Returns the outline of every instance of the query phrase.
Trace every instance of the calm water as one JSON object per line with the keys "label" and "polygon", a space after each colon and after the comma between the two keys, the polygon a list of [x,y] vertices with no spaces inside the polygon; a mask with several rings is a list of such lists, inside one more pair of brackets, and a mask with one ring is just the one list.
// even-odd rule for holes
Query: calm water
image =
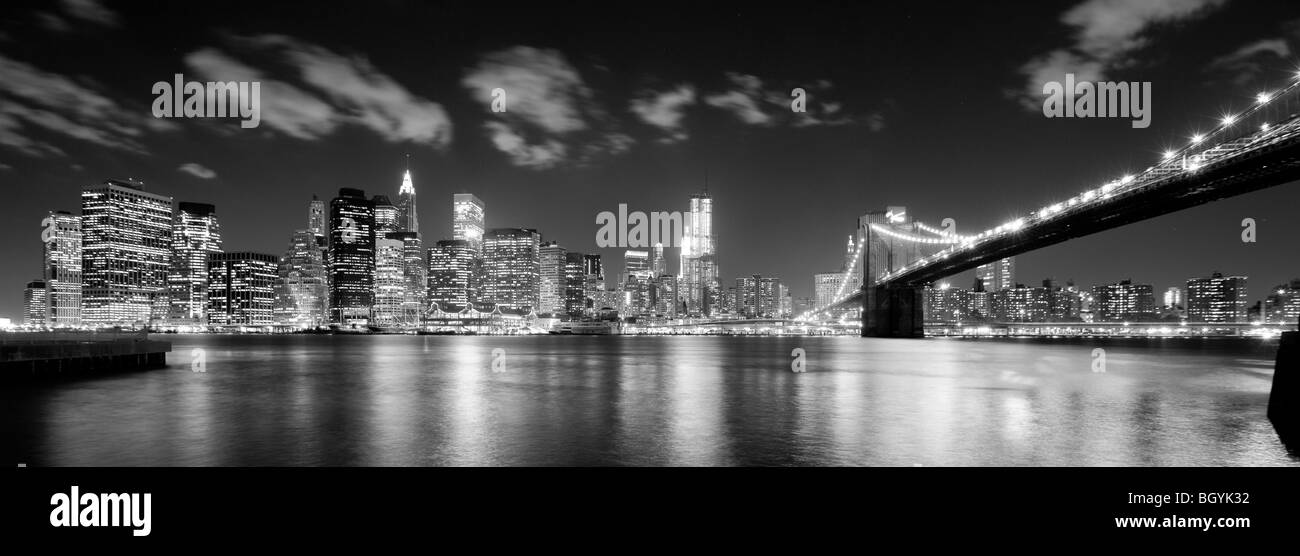
{"label": "calm water", "polygon": [[[16,457],[29,465],[123,466],[398,465],[1122,465],[1298,465],[1279,442],[1265,416],[1276,342],[1207,340],[1050,342],[935,339],[652,337],[238,336],[174,336],[169,369],[7,389],[4,395],[18,429]],[[791,373],[792,348],[806,349],[808,373]],[[205,349],[207,373],[191,372],[191,349]],[[1093,347],[1105,347],[1107,373],[1093,373]],[[493,371],[493,349],[504,349],[504,372]]]}

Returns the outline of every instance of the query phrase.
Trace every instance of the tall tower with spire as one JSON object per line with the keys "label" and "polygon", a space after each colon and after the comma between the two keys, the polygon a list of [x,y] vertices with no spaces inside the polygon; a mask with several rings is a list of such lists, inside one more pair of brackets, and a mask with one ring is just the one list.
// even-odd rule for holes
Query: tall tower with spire
{"label": "tall tower with spire", "polygon": [[407,158],[407,167],[404,173],[402,183],[399,190],[397,206],[398,210],[397,221],[397,231],[419,233],[419,228],[417,210],[416,195],[409,167],[409,153]]}

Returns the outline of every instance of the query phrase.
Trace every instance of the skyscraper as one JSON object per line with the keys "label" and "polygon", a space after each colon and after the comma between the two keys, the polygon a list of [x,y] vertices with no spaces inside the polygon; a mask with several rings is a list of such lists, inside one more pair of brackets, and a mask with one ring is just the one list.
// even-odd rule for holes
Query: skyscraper
{"label": "skyscraper", "polygon": [[386,195],[376,195],[371,199],[374,206],[375,234],[375,238],[383,238],[389,233],[399,231],[398,214],[398,209]]}
{"label": "skyscraper", "polygon": [[209,276],[207,317],[209,324],[215,326],[266,326],[274,324],[275,290],[277,279],[278,258],[273,255],[249,252],[211,253],[207,264]]}
{"label": "skyscraper", "polygon": [[554,241],[541,244],[539,255],[540,273],[539,300],[540,305],[537,310],[539,314],[561,314],[566,312],[565,301],[565,268],[567,250]]}
{"label": "skyscraper", "polygon": [[336,198],[331,201],[329,219],[330,287],[330,319],[332,323],[347,324],[367,324],[374,299],[375,237],[374,205],[365,197],[364,190],[341,188]]}
{"label": "skyscraper", "polygon": [[419,225],[417,211],[416,193],[409,168],[403,174],[403,179],[399,191],[399,199],[397,205],[397,225],[398,231],[415,233],[419,234]]}
{"label": "skyscraper", "polygon": [[30,326],[46,326],[48,322],[48,296],[47,285],[44,280],[34,280],[26,284],[24,291],[24,324]]}
{"label": "skyscraper", "polygon": [[650,268],[651,276],[656,278],[667,273],[667,262],[664,256],[664,247],[662,243],[656,243],[650,251]]}
{"label": "skyscraper", "polygon": [[689,202],[689,211],[686,220],[680,255],[681,291],[680,296],[686,304],[688,313],[692,316],[699,316],[707,314],[710,303],[708,292],[712,287],[716,293],[718,274],[716,247],[716,238],[713,233],[712,224],[712,199],[707,192],[691,195]]}
{"label": "skyscraper", "polygon": [[832,272],[828,273],[818,273],[814,274],[814,307],[819,308],[826,307],[835,301],[838,295],[842,292],[846,294],[852,293],[844,284],[844,274],[840,272]]}
{"label": "skyscraper", "polygon": [[168,322],[172,324],[193,326],[206,324],[207,291],[209,278],[207,265],[209,255],[223,251],[220,228],[214,206],[210,204],[180,202],[173,219],[171,241],[171,263],[168,275],[169,304]]}
{"label": "skyscraper", "polygon": [[1009,257],[995,262],[979,266],[976,270],[976,277],[983,282],[986,291],[995,292],[1005,289],[1011,289],[1016,287],[1014,272],[1014,257]]}
{"label": "skyscraper", "polygon": [[483,272],[485,277],[483,296],[486,302],[501,308],[519,311],[527,311],[539,307],[540,261],[539,257],[540,233],[533,229],[507,228],[495,228],[483,235]]}
{"label": "skyscraper", "polygon": [[584,295],[587,302],[593,310],[601,309],[605,295],[606,287],[604,279],[602,262],[600,254],[583,254]]}
{"label": "skyscraper", "polygon": [[652,273],[650,263],[649,252],[640,250],[626,250],[624,256],[624,280],[629,281],[634,277],[642,279],[646,279],[650,278]]}
{"label": "skyscraper", "polygon": [[580,316],[587,307],[585,288],[585,278],[584,271],[585,255],[581,253],[566,252],[564,263],[564,281],[563,296],[564,312],[571,316]]}
{"label": "skyscraper", "polygon": [[46,223],[47,232],[43,234],[44,246],[44,279],[48,291],[46,297],[48,318],[46,323],[53,328],[81,327],[82,278],[82,239],[81,218],[64,211],[49,212]]}
{"label": "skyscraper", "polygon": [[427,274],[428,292],[428,300],[439,305],[444,310],[457,310],[469,304],[471,299],[469,292],[470,276],[474,269],[474,254],[470,249],[468,242],[461,240],[442,240],[428,250],[428,270]]}
{"label": "skyscraper", "polygon": [[275,312],[275,322],[279,324],[303,328],[320,326],[328,322],[328,298],[327,273],[324,250],[318,243],[316,233],[309,229],[294,231],[284,256],[279,260]]}
{"label": "skyscraper", "polygon": [[1215,272],[1211,277],[1190,279],[1187,283],[1187,306],[1188,320],[1194,322],[1221,323],[1239,323],[1247,321],[1246,311],[1247,297],[1246,288],[1247,278],[1243,276],[1224,277],[1221,273]]}
{"label": "skyscraper", "polygon": [[308,230],[318,239],[318,244],[325,245],[328,232],[327,218],[324,201],[321,200],[314,194],[309,205]]}
{"label": "skyscraper", "polygon": [[454,195],[453,202],[453,239],[466,241],[469,247],[476,257],[482,258],[483,239],[485,228],[485,204],[473,194],[464,193]]}
{"label": "skyscraper", "polygon": [[388,233],[385,237],[376,239],[375,246],[374,291],[374,304],[372,312],[372,323],[383,326],[389,326],[402,321],[406,284],[404,276],[403,241],[393,237],[396,233]]}
{"label": "skyscraper", "polygon": [[82,191],[82,211],[83,257],[82,324],[88,326],[146,326],[150,321],[166,317],[167,277],[171,261],[172,198],[147,192],[141,182],[108,180],[102,183],[86,186]]}
{"label": "skyscraper", "polygon": [[404,322],[411,323],[419,317],[426,305],[427,286],[426,261],[421,238],[418,232],[410,231],[388,233],[387,238],[401,241],[403,245],[402,251],[404,288],[402,305]]}

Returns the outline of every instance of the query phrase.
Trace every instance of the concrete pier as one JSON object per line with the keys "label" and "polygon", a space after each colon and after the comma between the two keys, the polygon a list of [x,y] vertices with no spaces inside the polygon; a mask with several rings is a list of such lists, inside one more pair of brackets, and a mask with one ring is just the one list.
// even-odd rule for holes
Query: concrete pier
{"label": "concrete pier", "polygon": [[131,332],[40,332],[36,333],[0,333],[0,375],[5,380],[56,377],[64,375],[148,369],[164,367],[166,363],[166,353],[171,351],[171,342],[150,340],[147,334]]}

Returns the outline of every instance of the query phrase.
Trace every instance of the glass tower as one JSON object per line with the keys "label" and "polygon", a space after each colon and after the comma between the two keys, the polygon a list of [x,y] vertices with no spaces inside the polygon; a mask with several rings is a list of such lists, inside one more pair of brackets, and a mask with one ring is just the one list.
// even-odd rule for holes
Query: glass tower
{"label": "glass tower", "polygon": [[208,298],[208,256],[222,251],[220,228],[214,206],[210,204],[180,202],[173,220],[172,237],[171,267],[168,276],[169,306],[168,323],[180,325],[204,325],[207,321],[205,314]]}
{"label": "glass tower", "polygon": [[82,191],[82,322],[86,327],[119,326],[141,327],[166,316],[167,278],[171,262],[172,222],[172,198],[147,192],[141,182],[110,180],[84,187]]}

